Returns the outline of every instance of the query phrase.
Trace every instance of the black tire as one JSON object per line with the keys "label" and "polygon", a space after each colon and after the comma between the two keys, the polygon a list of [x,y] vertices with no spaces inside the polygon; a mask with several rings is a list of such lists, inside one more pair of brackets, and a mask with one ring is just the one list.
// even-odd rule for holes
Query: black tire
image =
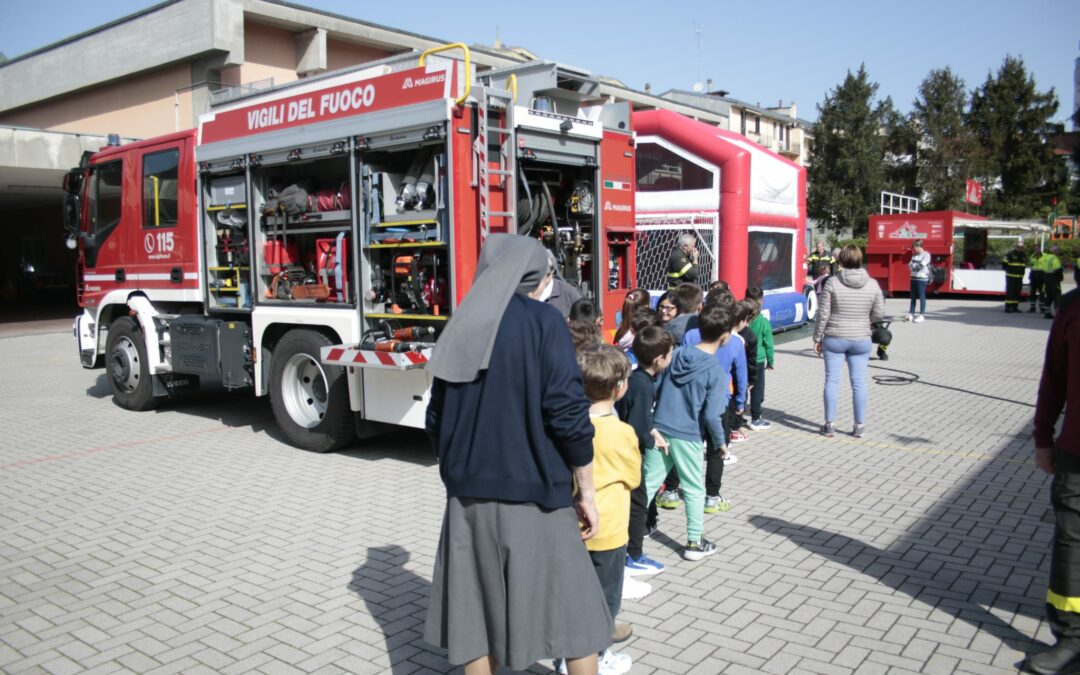
{"label": "black tire", "polygon": [[341,367],[320,364],[320,349],[333,343],[324,335],[314,330],[298,329],[286,333],[273,350],[270,371],[270,394],[271,405],[276,421],[291,443],[302,449],[313,452],[328,452],[342,448],[355,440],[354,413],[350,410],[347,379]]}
{"label": "black tire", "polygon": [[140,326],[133,318],[124,316],[117,319],[110,326],[106,347],[106,364],[107,376],[115,404],[128,410],[143,411],[153,408],[156,402],[153,392],[153,379],[149,369],[144,334]]}
{"label": "black tire", "polygon": [[808,322],[813,321],[816,317],[818,306],[818,298],[814,286],[810,285],[805,285],[803,290],[806,306],[806,317]]}

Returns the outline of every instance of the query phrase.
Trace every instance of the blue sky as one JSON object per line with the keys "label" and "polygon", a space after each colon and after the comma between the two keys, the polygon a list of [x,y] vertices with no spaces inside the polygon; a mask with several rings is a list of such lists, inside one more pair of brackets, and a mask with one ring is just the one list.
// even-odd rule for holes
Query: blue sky
{"label": "blue sky", "polygon": [[[708,78],[740,100],[767,105],[796,100],[801,118],[816,120],[816,105],[852,70],[865,63],[872,79],[880,83],[879,96],[891,95],[902,111],[909,111],[918,86],[929,70],[949,66],[966,81],[969,90],[981,84],[1008,54],[1021,56],[1042,91],[1054,86],[1060,102],[1059,122],[1074,108],[1074,62],[1080,54],[1080,0],[906,0],[902,2],[822,0],[755,2],[619,2],[551,2],[455,3],[418,0],[379,3],[356,0],[298,0],[300,4],[447,40],[491,44],[497,31],[505,43],[524,46],[546,58],[616,77],[639,90],[648,82],[656,94],[670,88],[689,89]],[[34,2],[5,2],[5,20],[0,23],[0,50],[10,58],[155,4],[150,0],[38,0]]]}

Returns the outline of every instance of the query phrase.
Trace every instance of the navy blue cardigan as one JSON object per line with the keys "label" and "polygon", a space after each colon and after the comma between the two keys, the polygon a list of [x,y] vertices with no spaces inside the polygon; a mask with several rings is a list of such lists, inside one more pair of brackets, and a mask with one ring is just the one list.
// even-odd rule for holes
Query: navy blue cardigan
{"label": "navy blue cardigan", "polygon": [[435,379],[426,416],[426,429],[438,455],[441,476],[449,496],[536,504],[548,510],[570,506],[572,502],[572,467],[588,465],[593,459],[593,427],[588,416],[589,407],[566,322],[557,309],[517,293],[511,299],[499,327],[488,368],[470,383],[450,383]]}

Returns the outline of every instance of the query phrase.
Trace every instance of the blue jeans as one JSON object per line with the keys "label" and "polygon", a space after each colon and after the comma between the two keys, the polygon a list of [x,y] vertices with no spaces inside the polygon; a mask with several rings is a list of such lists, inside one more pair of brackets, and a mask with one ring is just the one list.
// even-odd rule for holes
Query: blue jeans
{"label": "blue jeans", "polygon": [[926,308],[926,288],[928,284],[928,280],[924,279],[911,279],[910,284],[910,299],[909,314],[915,314],[916,299],[920,299],[920,309],[919,313],[924,315]]}
{"label": "blue jeans", "polygon": [[854,423],[864,424],[867,403],[867,366],[873,346],[871,339],[859,341],[830,337],[826,337],[823,342],[823,354],[825,362],[826,378],[824,393],[825,422],[835,422],[841,375],[844,361],[847,361],[853,396]]}

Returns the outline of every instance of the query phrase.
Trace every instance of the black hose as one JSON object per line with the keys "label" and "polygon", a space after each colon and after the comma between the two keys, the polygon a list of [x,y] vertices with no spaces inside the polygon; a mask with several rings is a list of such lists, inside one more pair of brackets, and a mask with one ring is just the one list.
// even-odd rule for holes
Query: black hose
{"label": "black hose", "polygon": [[562,263],[565,259],[561,237],[559,231],[554,201],[546,182],[541,181],[541,187],[545,197],[550,216],[552,229],[554,236],[554,249],[556,260]]}

